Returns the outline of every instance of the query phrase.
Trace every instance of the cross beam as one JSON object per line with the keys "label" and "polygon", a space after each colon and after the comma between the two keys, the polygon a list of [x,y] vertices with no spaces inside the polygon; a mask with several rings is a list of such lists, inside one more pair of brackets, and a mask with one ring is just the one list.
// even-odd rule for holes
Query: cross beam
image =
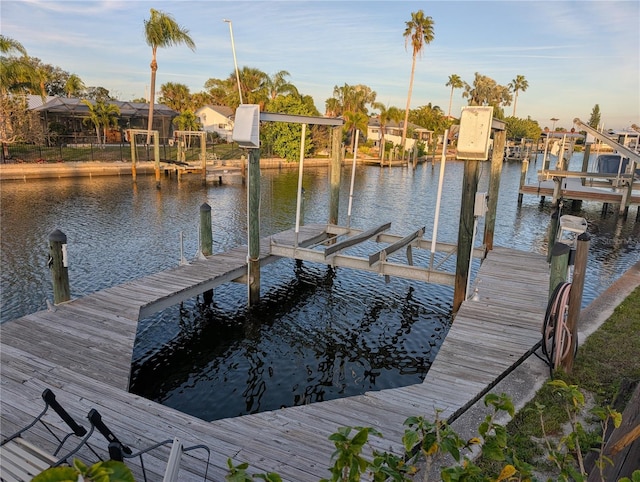
{"label": "cross beam", "polygon": [[379,251],[369,256],[369,267],[376,263],[380,261],[385,261],[387,256],[409,244],[418,238],[422,237],[424,233],[425,227],[422,228],[407,236]]}
{"label": "cross beam", "polygon": [[346,248],[360,243],[380,233],[389,229],[391,225],[390,222],[375,228],[370,229],[345,240],[334,244],[324,249],[324,256],[325,258],[336,252]]}

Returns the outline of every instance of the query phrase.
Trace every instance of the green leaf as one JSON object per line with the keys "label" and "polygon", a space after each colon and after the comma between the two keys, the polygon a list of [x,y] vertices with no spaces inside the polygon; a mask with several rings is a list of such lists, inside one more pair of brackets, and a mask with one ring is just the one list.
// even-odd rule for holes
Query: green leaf
{"label": "green leaf", "polygon": [[352,444],[361,447],[367,442],[369,434],[369,428],[363,428],[353,437],[352,442]]}
{"label": "green leaf", "polygon": [[36,476],[32,480],[32,482],[75,482],[78,480],[79,474],[75,468],[71,467],[55,467],[47,469]]}
{"label": "green leaf", "polygon": [[403,444],[406,451],[409,452],[418,444],[419,440],[419,435],[416,431],[410,430],[405,430],[403,437]]}
{"label": "green leaf", "polygon": [[482,454],[490,460],[501,461],[505,460],[505,456],[502,449],[494,438],[491,438],[486,441],[482,448]]}
{"label": "green leaf", "polygon": [[130,469],[122,462],[109,460],[100,463],[100,467],[107,470],[109,473],[109,482],[134,482],[134,478],[132,473]]}

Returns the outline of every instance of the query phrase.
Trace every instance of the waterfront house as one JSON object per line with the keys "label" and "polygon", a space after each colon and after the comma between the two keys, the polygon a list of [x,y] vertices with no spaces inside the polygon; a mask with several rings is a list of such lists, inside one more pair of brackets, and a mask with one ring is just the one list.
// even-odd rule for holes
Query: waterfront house
{"label": "waterfront house", "polygon": [[226,106],[214,105],[206,105],[196,110],[195,114],[199,119],[204,131],[216,133],[221,139],[227,142],[232,142],[232,135],[235,113],[232,109]]}
{"label": "waterfront house", "polygon": [[[428,145],[432,142],[434,132],[409,122],[408,127],[408,132],[412,132],[413,136],[408,134],[405,143],[407,150],[411,150],[417,141],[421,141]],[[384,137],[385,143],[393,143],[393,145],[399,146],[402,139],[402,133],[404,122],[389,121],[384,128]],[[378,147],[382,138],[380,122],[378,116],[374,116],[369,118],[366,138],[374,143],[374,147]]]}
{"label": "waterfront house", "polygon": [[[69,144],[90,143],[95,142],[95,129],[84,121],[89,117],[89,107],[78,98],[54,97],[40,105],[30,109],[40,113],[43,127],[47,132],[55,131],[62,143]],[[107,143],[118,143],[124,141],[124,130],[129,129],[147,129],[148,125],[149,104],[144,103],[107,100],[109,104],[116,105],[120,111],[117,128],[110,129],[107,134]],[[172,137],[173,128],[172,121],[179,113],[162,104],[154,104],[153,129],[158,130],[161,140]]]}

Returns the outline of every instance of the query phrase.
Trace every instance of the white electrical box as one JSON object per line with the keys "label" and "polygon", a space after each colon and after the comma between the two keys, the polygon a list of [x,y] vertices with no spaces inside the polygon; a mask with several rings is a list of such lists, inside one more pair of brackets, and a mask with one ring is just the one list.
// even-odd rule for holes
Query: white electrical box
{"label": "white electrical box", "polygon": [[242,104],[237,107],[235,118],[232,139],[239,144],[240,147],[251,148],[259,148],[259,126],[260,114],[259,105],[253,104]]}
{"label": "white electrical box", "polygon": [[489,106],[471,106],[462,108],[457,146],[457,159],[484,160],[488,159],[489,142],[493,116],[493,107]]}
{"label": "white electrical box", "polygon": [[485,215],[488,210],[487,197],[487,193],[483,192],[477,192],[475,195],[474,216],[479,217],[485,216]]}

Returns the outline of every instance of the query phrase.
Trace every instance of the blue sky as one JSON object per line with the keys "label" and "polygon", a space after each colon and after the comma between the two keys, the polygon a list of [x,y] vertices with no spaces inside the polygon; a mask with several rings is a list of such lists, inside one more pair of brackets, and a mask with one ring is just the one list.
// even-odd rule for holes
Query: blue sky
{"label": "blue sky", "polygon": [[[145,96],[150,80],[151,49],[145,44],[143,23],[152,7],[171,14],[179,24],[187,28],[197,47],[195,53],[184,46],[158,50],[158,86],[169,81],[187,84],[193,93],[202,91],[208,78],[227,78],[234,70],[229,27],[222,19],[231,19],[239,67],[248,66],[272,74],[283,69],[291,73],[289,79],[304,94],[311,95],[321,113],[336,84],[366,84],[377,92],[377,100],[391,106],[405,108],[411,67],[411,52],[405,48],[403,32],[412,12],[421,9],[435,21],[435,40],[425,48],[417,62],[411,108],[431,103],[448,112],[450,89],[444,85],[452,73],[472,84],[475,71],[506,85],[518,75],[525,75],[530,87],[519,95],[516,116],[536,119],[542,127],[551,126],[550,117],[560,119],[555,126],[570,128],[574,117],[587,121],[594,105],[599,103],[605,128],[623,128],[640,121],[640,1],[429,1],[272,1],[194,1],[2,0],[0,7],[0,32],[22,43],[30,55],[80,76],[87,86],[103,86],[122,101]],[[467,102],[456,89],[451,113],[457,115]]]}

